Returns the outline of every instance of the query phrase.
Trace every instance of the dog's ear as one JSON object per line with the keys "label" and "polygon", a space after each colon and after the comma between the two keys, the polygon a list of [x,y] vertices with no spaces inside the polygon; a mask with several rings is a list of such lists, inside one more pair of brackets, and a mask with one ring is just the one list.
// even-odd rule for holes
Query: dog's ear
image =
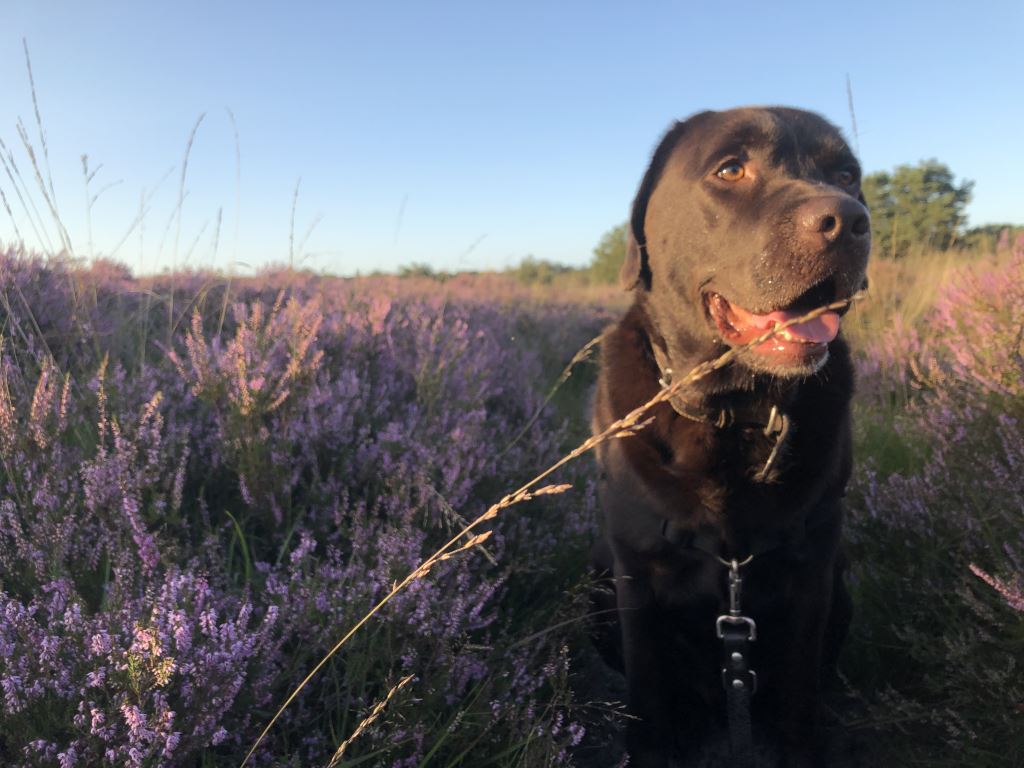
{"label": "dog's ear", "polygon": [[662,139],[655,150],[632,204],[626,256],[620,272],[620,282],[627,291],[642,284],[646,290],[650,290],[652,275],[649,266],[646,235],[644,225],[649,199],[674,148],[687,129],[695,120],[703,118],[712,113],[704,112],[693,116],[684,121],[676,121]]}
{"label": "dog's ear", "polygon": [[639,246],[631,226],[627,236],[625,259],[619,271],[619,279],[623,289],[628,291],[636,288],[639,283],[644,282],[646,288],[650,288],[649,279],[649,268],[646,262],[645,247]]}

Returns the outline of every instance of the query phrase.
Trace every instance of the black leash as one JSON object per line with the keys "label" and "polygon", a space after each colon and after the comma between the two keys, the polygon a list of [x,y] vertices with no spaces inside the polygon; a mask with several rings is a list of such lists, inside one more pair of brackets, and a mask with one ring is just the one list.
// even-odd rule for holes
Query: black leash
{"label": "black leash", "polygon": [[753,743],[751,719],[751,699],[757,689],[757,675],[749,666],[750,643],[756,640],[757,635],[756,624],[753,619],[742,614],[740,601],[742,584],[739,569],[754,559],[752,554],[744,561],[718,559],[729,568],[729,613],[721,615],[716,619],[716,634],[722,641],[723,656],[721,675],[726,694],[730,748],[735,768],[753,768]]}
{"label": "black leash", "polygon": [[750,666],[750,644],[757,640],[757,628],[754,619],[743,614],[741,603],[742,581],[740,569],[752,562],[755,557],[773,550],[792,544],[792,538],[781,534],[760,538],[754,541],[749,555],[743,561],[722,559],[720,538],[716,531],[706,528],[688,532],[666,519],[662,526],[662,536],[672,544],[699,550],[715,558],[728,569],[729,612],[716,617],[715,634],[722,642],[721,681],[726,693],[727,720],[732,761],[731,768],[753,768],[754,755],[751,716],[751,700],[757,689],[757,674]]}

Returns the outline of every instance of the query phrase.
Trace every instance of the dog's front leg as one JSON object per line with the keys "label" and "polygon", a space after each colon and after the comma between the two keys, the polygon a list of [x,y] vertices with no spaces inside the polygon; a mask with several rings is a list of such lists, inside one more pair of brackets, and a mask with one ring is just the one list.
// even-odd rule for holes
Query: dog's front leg
{"label": "dog's front leg", "polygon": [[657,633],[658,612],[651,586],[646,577],[636,572],[631,573],[617,561],[615,569],[617,604],[621,627],[629,712],[632,718],[627,725],[626,739],[631,768],[667,768],[671,734],[669,719],[670,703],[663,683],[666,677],[665,661],[660,657]]}

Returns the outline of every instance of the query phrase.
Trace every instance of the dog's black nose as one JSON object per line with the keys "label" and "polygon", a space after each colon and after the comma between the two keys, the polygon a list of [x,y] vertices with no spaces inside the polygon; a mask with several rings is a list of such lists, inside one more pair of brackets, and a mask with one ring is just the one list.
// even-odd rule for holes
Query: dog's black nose
{"label": "dog's black nose", "polygon": [[801,237],[815,245],[824,245],[835,242],[845,236],[858,241],[870,234],[870,222],[867,210],[859,201],[847,196],[827,196],[813,198],[800,205],[797,212],[797,220]]}

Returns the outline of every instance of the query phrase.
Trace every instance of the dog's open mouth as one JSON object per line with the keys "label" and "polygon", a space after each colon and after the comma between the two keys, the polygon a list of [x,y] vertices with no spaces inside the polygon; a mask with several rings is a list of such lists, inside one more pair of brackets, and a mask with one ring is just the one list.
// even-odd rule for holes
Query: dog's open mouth
{"label": "dog's open mouth", "polygon": [[[828,344],[838,335],[840,323],[840,312],[830,311],[812,319],[788,326],[767,340],[753,347],[751,351],[758,355],[783,363],[806,363],[822,357],[827,353]],[[709,315],[725,342],[732,346],[741,346],[749,343],[766,332],[780,325],[798,319],[813,308],[802,301],[791,307],[758,314],[730,302],[717,293],[708,293],[705,298]]]}

